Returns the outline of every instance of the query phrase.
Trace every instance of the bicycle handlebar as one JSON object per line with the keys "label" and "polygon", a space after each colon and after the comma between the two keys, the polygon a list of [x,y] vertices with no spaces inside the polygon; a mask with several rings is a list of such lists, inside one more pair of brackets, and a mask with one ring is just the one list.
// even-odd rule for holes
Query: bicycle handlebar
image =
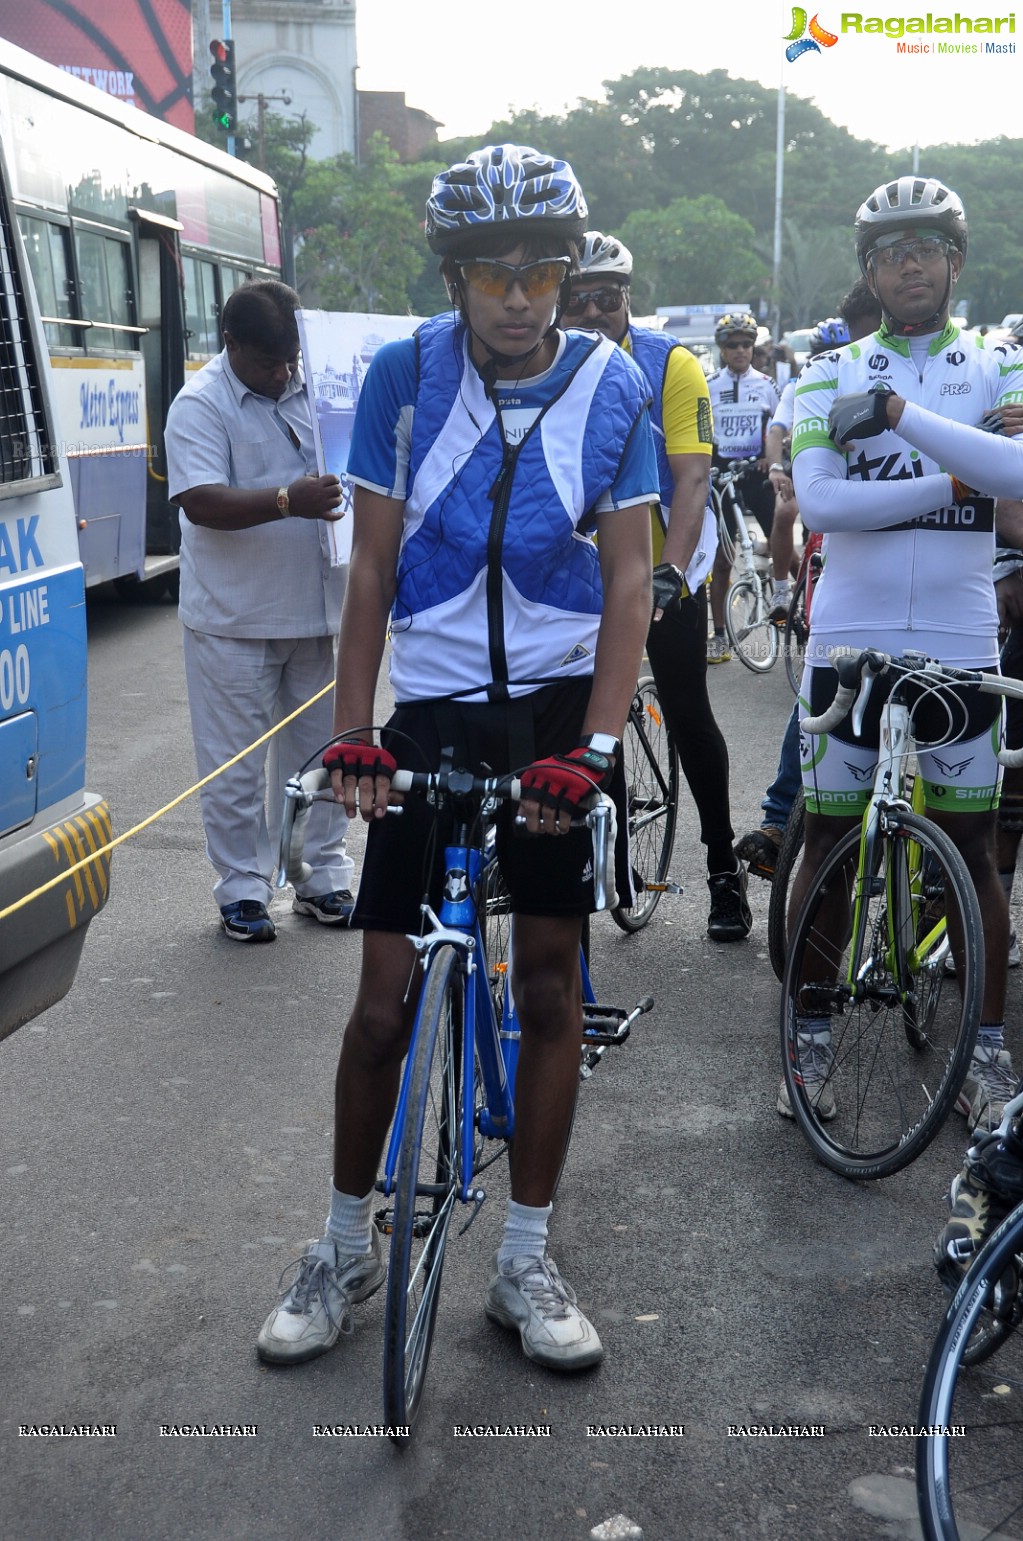
{"label": "bicycle handlebar", "polygon": [[[840,680],[834,701],[821,716],[801,718],[801,728],[814,735],[831,732],[852,709],[854,733],[859,734],[870,686],[875,678],[893,670],[902,675],[917,675],[934,684],[970,684],[984,693],[1023,699],[1023,682],[981,671],[965,670],[945,665],[922,654],[907,654],[899,658],[871,649],[861,650],[845,647],[837,647],[829,651],[829,659]],[[1000,763],[1009,768],[1023,767],[1023,748],[1012,750],[1002,748],[997,752]]]}
{"label": "bicycle handlebar", "polygon": [[[285,787],[276,886],[306,882],[313,873],[303,858],[309,816],[313,803],[320,801],[334,802],[329,773],[324,767],[315,767],[302,775],[290,777]],[[481,800],[518,801],[521,796],[521,782],[514,775],[479,777],[460,770],[422,772],[398,768],[391,779],[392,790],[402,793],[413,792],[437,795],[472,796]],[[613,804],[600,793],[595,793],[584,818],[572,821],[574,827],[589,827],[593,836],[594,901],[597,910],[609,907],[609,894],[606,878]],[[391,811],[401,813],[401,807],[396,805]]]}

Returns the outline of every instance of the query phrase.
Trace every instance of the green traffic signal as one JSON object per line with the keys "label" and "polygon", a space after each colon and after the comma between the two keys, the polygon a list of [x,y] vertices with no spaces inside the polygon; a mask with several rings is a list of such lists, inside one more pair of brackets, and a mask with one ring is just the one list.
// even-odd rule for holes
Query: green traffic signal
{"label": "green traffic signal", "polygon": [[212,97],[214,121],[228,133],[232,133],[238,122],[237,86],[235,68],[235,45],[233,40],[212,40],[209,45],[212,61],[210,73],[213,83]]}

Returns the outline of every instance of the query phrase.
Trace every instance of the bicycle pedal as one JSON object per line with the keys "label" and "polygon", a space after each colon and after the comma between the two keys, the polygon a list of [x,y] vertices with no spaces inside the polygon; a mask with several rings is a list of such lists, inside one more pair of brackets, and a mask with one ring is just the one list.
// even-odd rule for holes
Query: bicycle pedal
{"label": "bicycle pedal", "polygon": [[394,1214],[393,1209],[380,1209],[374,1216],[374,1223],[379,1233],[385,1236],[390,1236],[393,1232],[393,1222]]}
{"label": "bicycle pedal", "polygon": [[654,892],[673,895],[681,895],[685,892],[680,884],[672,882],[649,882],[643,881],[640,888],[645,892]]}

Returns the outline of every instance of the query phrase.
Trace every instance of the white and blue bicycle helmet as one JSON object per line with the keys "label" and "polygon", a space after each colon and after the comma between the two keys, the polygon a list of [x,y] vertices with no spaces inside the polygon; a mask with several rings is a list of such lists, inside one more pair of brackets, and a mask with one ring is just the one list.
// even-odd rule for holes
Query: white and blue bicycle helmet
{"label": "white and blue bicycle helmet", "polygon": [[435,177],[426,206],[425,234],[431,250],[442,256],[478,231],[507,223],[521,226],[523,235],[554,233],[568,240],[577,240],[585,232],[588,212],[582,189],[569,163],[527,146],[504,144],[486,146]]}

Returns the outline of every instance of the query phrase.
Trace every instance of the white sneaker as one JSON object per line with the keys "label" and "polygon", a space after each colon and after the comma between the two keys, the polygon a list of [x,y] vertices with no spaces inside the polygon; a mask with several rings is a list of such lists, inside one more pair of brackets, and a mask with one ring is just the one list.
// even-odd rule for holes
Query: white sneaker
{"label": "white sneaker", "polygon": [[335,1242],[328,1237],[310,1242],[307,1252],[284,1270],[280,1283],[294,1269],[298,1270],[294,1282],[283,1291],[276,1307],[269,1314],[257,1338],[258,1357],[269,1363],[288,1364],[304,1362],[331,1349],[341,1336],[352,1334],[350,1305],[370,1297],[386,1278],[386,1268],[381,1258],[378,1232],[373,1229],[370,1254],[339,1258]]}
{"label": "white sneaker", "polygon": [[957,1110],[967,1116],[969,1130],[991,1131],[1001,1123],[1004,1113],[1005,1104],[1015,1096],[1018,1089],[1018,1079],[1013,1068],[1009,1051],[1002,1049],[988,1054],[977,1044],[956,1103]]}
{"label": "white sneaker", "polygon": [[599,1363],[603,1357],[603,1349],[596,1331],[577,1306],[575,1293],[562,1278],[553,1260],[548,1257],[517,1257],[504,1269],[499,1268],[495,1254],[494,1271],[485,1299],[485,1312],[490,1319],[505,1327],[518,1330],[524,1353],[532,1360],[553,1369],[575,1370]]}
{"label": "white sneaker", "polygon": [[[798,1033],[799,1071],[807,1097],[817,1118],[825,1122],[833,1119],[837,1113],[833,1086],[834,1076],[834,1062],[830,1047],[830,1035]],[[776,1110],[781,1116],[794,1119],[787,1083],[783,1076],[776,1102]]]}

